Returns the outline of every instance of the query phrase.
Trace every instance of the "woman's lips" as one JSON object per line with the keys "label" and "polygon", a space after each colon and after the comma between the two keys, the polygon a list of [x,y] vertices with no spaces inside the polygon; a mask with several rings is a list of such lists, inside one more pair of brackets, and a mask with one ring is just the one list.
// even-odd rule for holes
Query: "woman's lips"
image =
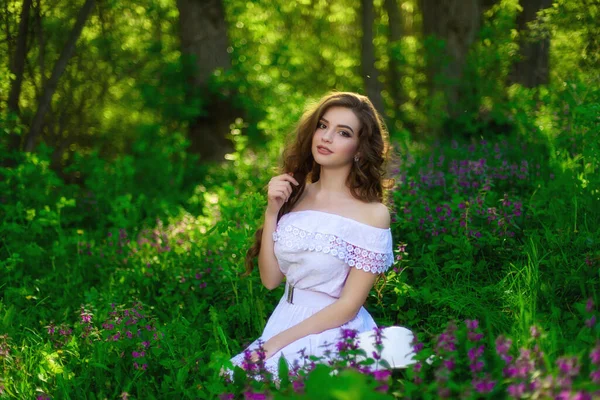
{"label": "woman's lips", "polygon": [[320,154],[327,155],[332,154],[333,152],[326,148],[322,146],[317,146],[317,149]]}

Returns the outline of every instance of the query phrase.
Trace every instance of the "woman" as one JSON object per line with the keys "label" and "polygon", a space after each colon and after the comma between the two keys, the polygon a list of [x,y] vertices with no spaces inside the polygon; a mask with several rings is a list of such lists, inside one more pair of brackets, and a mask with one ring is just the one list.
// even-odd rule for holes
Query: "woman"
{"label": "woman", "polygon": [[[385,163],[388,150],[387,134],[381,118],[367,97],[350,92],[335,92],[327,95],[303,115],[297,127],[295,140],[283,154],[283,173],[271,179],[268,186],[268,200],[263,227],[257,231],[255,241],[246,258],[247,274],[253,270],[253,259],[257,257],[262,284],[269,290],[276,288],[286,279],[285,293],[268,321],[261,337],[249,346],[255,360],[259,339],[264,343],[266,369],[276,373],[279,359],[282,354],[290,365],[301,358],[300,354],[322,356],[326,350],[336,351],[331,345],[338,341],[342,328],[367,333],[375,328],[376,324],[363,305],[377,277],[388,269],[393,261],[389,211],[383,203]],[[400,344],[404,353],[396,361],[405,356],[412,336],[408,330],[404,330]],[[231,359],[232,364],[242,366],[244,356],[243,352]]]}

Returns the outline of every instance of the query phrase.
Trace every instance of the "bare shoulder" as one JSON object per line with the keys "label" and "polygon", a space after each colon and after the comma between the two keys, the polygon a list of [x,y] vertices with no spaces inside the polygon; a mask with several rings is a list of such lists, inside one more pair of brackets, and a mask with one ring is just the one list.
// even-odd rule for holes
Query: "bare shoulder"
{"label": "bare shoulder", "polygon": [[390,227],[391,220],[390,213],[388,208],[385,204],[377,202],[373,202],[364,205],[365,216],[368,220],[368,224],[376,227],[386,229]]}

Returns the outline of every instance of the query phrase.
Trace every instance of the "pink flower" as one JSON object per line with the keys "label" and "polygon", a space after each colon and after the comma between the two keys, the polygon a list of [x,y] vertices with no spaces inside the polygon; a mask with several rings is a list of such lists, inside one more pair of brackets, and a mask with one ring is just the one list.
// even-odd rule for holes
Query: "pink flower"
{"label": "pink flower", "polygon": [[496,340],[495,345],[496,343],[496,352],[500,355],[504,355],[508,353],[512,344],[512,340],[508,339],[503,336],[499,336]]}
{"label": "pink flower", "polygon": [[423,349],[424,345],[423,343],[418,342],[413,345],[413,350],[416,354],[417,353]]}
{"label": "pink flower", "polygon": [[585,392],[576,392],[571,398],[571,400],[592,400],[592,396],[589,394]]}
{"label": "pink flower", "polygon": [[511,365],[509,365],[503,370],[505,377],[510,378],[516,377],[518,370],[515,366]]}
{"label": "pink flower", "polygon": [[481,333],[476,333],[472,331],[469,331],[467,335],[468,340],[472,342],[477,342],[483,338],[483,334]]}
{"label": "pink flower", "polygon": [[247,400],[266,400],[267,398],[265,394],[263,393],[255,393],[251,391],[246,391],[248,392],[244,392],[244,399]]}
{"label": "pink flower", "polygon": [[517,384],[509,385],[507,389],[509,395],[515,398],[519,398],[522,397],[525,392],[526,388],[525,384],[524,383],[521,383]]}
{"label": "pink flower", "polygon": [[377,370],[379,371],[374,371],[372,375],[378,381],[387,381],[387,380],[391,375],[391,371],[389,370]]}
{"label": "pink flower", "polygon": [[534,338],[538,338],[540,335],[540,331],[538,327],[534,325],[533,324],[530,328],[530,333],[533,339]]}
{"label": "pink flower", "polygon": [[590,358],[592,363],[596,365],[599,365],[600,363],[600,342],[599,342],[590,353]]}
{"label": "pink flower", "polygon": [[138,358],[143,357],[145,356],[145,352],[143,350],[142,352],[132,351],[132,354],[133,358]]}
{"label": "pink flower", "polygon": [[413,367],[413,371],[417,373],[419,373],[421,370],[423,365],[422,362],[418,361],[420,362],[415,363]]}
{"label": "pink flower", "polygon": [[471,348],[468,352],[468,356],[471,361],[473,361],[483,355],[484,350],[484,346],[482,345],[480,346],[475,348]]}
{"label": "pink flower", "polygon": [[590,377],[592,381],[593,382],[597,384],[600,383],[600,370],[594,370],[590,372]]}
{"label": "pink flower", "polygon": [[570,390],[566,389],[564,390],[562,390],[555,398],[555,400],[570,400],[571,396],[571,394]]}
{"label": "pink flower", "polygon": [[450,358],[451,359],[445,360],[443,362],[444,366],[449,370],[451,371],[453,370],[455,366],[455,362],[454,359]]}
{"label": "pink flower", "polygon": [[297,380],[293,382],[292,385],[294,392],[299,393],[303,391],[305,384],[301,381]]}
{"label": "pink flower", "polygon": [[472,363],[470,366],[470,368],[473,373],[479,372],[483,369],[484,365],[485,364],[481,361],[479,361]]}
{"label": "pink flower", "polygon": [[579,372],[580,368],[578,361],[576,357],[560,357],[556,362],[557,365],[561,374],[572,377],[572,376],[576,376]]}
{"label": "pink flower", "polygon": [[591,297],[587,300],[586,304],[586,308],[585,308],[588,313],[592,312],[594,308],[594,303],[592,298]]}
{"label": "pink flower", "polygon": [[482,380],[473,380],[472,383],[473,386],[478,393],[489,393],[494,389],[496,382],[488,379],[484,379]]}

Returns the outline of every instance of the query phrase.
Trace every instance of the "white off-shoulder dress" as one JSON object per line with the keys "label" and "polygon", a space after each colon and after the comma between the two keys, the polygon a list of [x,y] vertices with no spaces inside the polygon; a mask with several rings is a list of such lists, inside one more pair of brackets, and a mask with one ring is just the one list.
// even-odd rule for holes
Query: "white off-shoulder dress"
{"label": "white off-shoulder dress", "polygon": [[[351,268],[356,268],[370,273],[377,274],[385,272],[393,264],[393,248],[391,230],[374,227],[343,216],[327,212],[311,210],[289,212],[281,217],[273,234],[274,252],[282,272],[286,278],[286,287],[285,292],[268,321],[261,336],[247,347],[252,350],[257,348],[259,340],[265,342],[274,336],[294,326],[336,301],[340,295]],[[340,339],[341,329],[354,329],[361,333],[372,332],[377,325],[365,308],[361,307],[356,316],[341,327],[327,330],[321,333],[308,335],[286,346],[265,361],[267,369],[276,374],[280,357],[284,356],[291,368],[297,359],[302,366],[300,352],[303,348],[306,355],[323,356],[325,351],[329,350],[335,355],[335,345]],[[404,357],[410,347],[411,333],[405,329],[406,334],[401,335],[401,340],[405,343],[393,343],[395,347],[403,352],[400,358]],[[241,367],[244,357],[243,352],[231,358],[232,363]]]}

